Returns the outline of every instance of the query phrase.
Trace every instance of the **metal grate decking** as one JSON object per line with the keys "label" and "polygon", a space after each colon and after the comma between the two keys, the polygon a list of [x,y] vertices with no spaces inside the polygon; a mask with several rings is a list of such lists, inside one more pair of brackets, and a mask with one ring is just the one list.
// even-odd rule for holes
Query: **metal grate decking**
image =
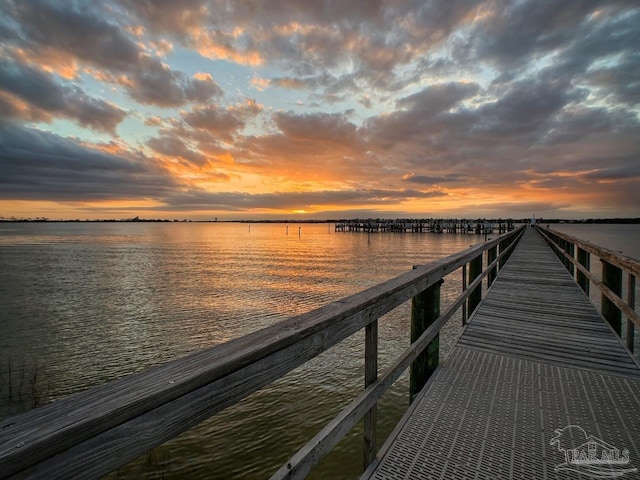
{"label": "metal grate decking", "polygon": [[[540,236],[531,228],[525,234],[449,357],[429,382],[380,453],[380,459],[365,472],[364,479],[572,479],[607,478],[640,479],[640,369]],[[577,453],[593,449],[596,454],[579,465],[565,463],[565,453],[577,447]],[[602,458],[603,448],[610,458],[620,458],[618,464],[597,462],[593,458]]]}

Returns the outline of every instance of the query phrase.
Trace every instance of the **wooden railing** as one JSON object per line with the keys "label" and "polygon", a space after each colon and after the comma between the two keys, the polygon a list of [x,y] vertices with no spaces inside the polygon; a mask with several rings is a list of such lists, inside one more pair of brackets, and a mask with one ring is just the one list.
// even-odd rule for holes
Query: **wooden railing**
{"label": "wooden railing", "polygon": [[[365,464],[375,457],[377,400],[411,364],[411,395],[419,391],[438,364],[438,331],[462,305],[471,314],[481,299],[482,279],[489,274],[489,284],[523,233],[521,228],[450,256],[425,265],[364,291],[242,337],[187,356],[152,369],[117,380],[10,418],[0,420],[0,477],[85,478],[100,477],[158,446],[272,382],[363,328],[365,329],[365,389],[342,412],[274,474],[274,478],[302,478],[315,466],[361,418],[365,418]],[[411,346],[385,371],[379,375],[377,367],[378,329],[377,319],[410,299],[412,303]],[[464,270],[463,292],[445,312],[440,315],[440,286],[444,277],[460,268]],[[483,272],[483,252],[490,260]],[[469,285],[465,276],[469,264]]]}
{"label": "wooden railing", "polygon": [[[538,229],[575,279],[585,293],[589,296],[591,283],[601,291],[601,314],[610,324],[620,338],[622,334],[622,315],[626,316],[626,346],[632,353],[634,349],[634,338],[635,326],[640,327],[640,318],[635,311],[635,304],[636,278],[640,273],[640,262],[634,259],[564,233],[538,226]],[[591,270],[591,254],[600,258],[602,265],[602,281],[595,277]],[[627,279],[627,298],[626,302],[622,299],[623,279],[623,271]]]}

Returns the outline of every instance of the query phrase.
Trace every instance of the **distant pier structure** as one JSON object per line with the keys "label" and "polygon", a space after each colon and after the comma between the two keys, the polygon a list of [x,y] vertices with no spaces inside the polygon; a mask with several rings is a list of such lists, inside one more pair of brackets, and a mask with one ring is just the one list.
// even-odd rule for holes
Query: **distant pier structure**
{"label": "distant pier structure", "polygon": [[471,220],[463,219],[368,219],[353,219],[351,220],[341,220],[335,223],[335,232],[386,232],[409,233],[451,233],[474,234],[482,235],[496,232],[501,234],[515,229],[515,220],[494,219],[490,220],[482,219]]}

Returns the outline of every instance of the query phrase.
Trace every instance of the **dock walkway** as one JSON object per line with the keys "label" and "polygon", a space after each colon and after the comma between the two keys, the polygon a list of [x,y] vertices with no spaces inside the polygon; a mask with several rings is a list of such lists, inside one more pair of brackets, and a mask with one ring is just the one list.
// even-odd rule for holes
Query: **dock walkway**
{"label": "dock walkway", "polygon": [[[429,381],[363,477],[374,479],[533,479],[640,478],[640,368],[535,229],[528,229],[449,356]],[[571,462],[573,455],[581,455],[584,462]],[[618,462],[597,462],[604,457]]]}

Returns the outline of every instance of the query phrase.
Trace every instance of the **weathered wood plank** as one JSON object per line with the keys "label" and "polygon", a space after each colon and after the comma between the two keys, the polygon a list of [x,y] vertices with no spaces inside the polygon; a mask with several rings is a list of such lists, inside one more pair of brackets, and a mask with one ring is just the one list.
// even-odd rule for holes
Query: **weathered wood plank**
{"label": "weathered wood plank", "polygon": [[[633,308],[632,308],[621,299],[619,295],[610,289],[604,282],[599,280],[585,267],[576,260],[570,257],[566,257],[578,270],[581,273],[590,280],[593,284],[599,288],[603,296],[603,306],[612,304],[622,312],[629,321],[640,327],[640,317]],[[640,263],[633,259],[627,257],[627,260],[631,262],[635,262],[640,265]],[[620,329],[616,328],[616,323],[614,319],[614,328],[619,333]],[[603,264],[603,266],[610,263],[606,260]],[[615,262],[609,264],[615,266]],[[626,262],[620,262],[621,265]],[[603,308],[603,313],[606,311]]]}
{"label": "weathered wood plank", "polygon": [[459,342],[461,346],[473,347],[510,354],[518,354],[531,358],[552,360],[581,367],[589,365],[611,371],[636,372],[637,365],[620,344],[620,339],[616,338],[580,288],[557,258],[550,254],[549,248],[538,238],[529,234],[520,244],[501,273],[500,277],[468,326]]}

